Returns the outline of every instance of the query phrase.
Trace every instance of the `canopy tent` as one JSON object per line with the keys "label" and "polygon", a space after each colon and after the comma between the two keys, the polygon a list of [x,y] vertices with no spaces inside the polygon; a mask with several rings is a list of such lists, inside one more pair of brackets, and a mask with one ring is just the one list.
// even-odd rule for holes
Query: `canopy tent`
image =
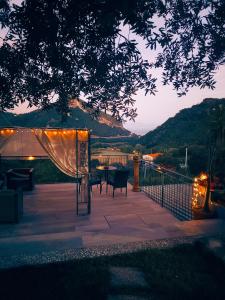
{"label": "canopy tent", "polygon": [[2,150],[12,136],[13,135],[17,132],[13,129],[9,128],[4,128],[0,130],[0,154]]}
{"label": "canopy tent", "polygon": [[[41,158],[48,157],[48,155],[38,141],[30,128],[5,128],[0,130],[0,145],[3,145],[0,149],[1,156],[4,158],[11,159],[24,159]],[[10,135],[8,134],[9,131],[13,133]],[[5,138],[5,137],[9,138],[3,142]]]}
{"label": "canopy tent", "polygon": [[[84,214],[85,210],[89,215],[91,211],[89,178],[90,144],[90,131],[86,129],[48,128],[13,128],[0,128],[0,157],[4,159],[14,158],[15,159],[33,159],[36,157],[40,158],[49,157],[54,164],[64,173],[75,178],[77,188],[76,190],[77,214]],[[80,188],[78,190],[78,183],[80,184]]]}
{"label": "canopy tent", "polygon": [[78,174],[84,174],[88,173],[89,155],[89,130],[85,129],[43,128],[34,129],[30,128],[15,128],[0,128],[0,154],[2,158],[9,159],[25,159],[44,158],[49,157],[52,161],[61,171],[70,176],[74,177]]}

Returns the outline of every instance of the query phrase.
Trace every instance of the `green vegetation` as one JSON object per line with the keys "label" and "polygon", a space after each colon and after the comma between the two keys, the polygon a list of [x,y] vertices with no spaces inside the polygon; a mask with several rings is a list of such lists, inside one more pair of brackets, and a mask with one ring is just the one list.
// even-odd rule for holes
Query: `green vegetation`
{"label": "green vegetation", "polygon": [[[89,106],[99,111],[108,111],[118,119],[135,118],[137,114],[134,96],[138,90],[144,90],[146,94],[154,95],[157,89],[157,81],[152,71],[156,68],[162,68],[161,82],[165,85],[172,84],[179,96],[185,95],[193,86],[215,88],[216,71],[225,61],[224,25],[225,21],[224,13],[225,7],[224,0],[208,1],[163,1],[159,0],[143,1],[112,0],[96,1],[85,0],[67,1],[57,0],[51,1],[43,0],[39,1],[35,0],[22,1],[21,5],[12,4],[11,0],[1,0],[0,11],[0,26],[5,29],[6,35],[2,40],[0,47],[0,105],[2,110],[10,109],[27,100],[30,106],[41,106],[47,108],[51,101],[56,100],[57,109],[64,115],[68,112],[68,98],[84,95],[88,102]],[[139,50],[141,45],[145,45],[146,51],[144,56]]]}
{"label": "green vegetation", "polygon": [[[83,299],[107,299],[107,295],[112,294],[118,294],[133,295],[145,297],[152,299],[168,300],[189,299],[221,300],[225,299],[225,267],[222,261],[218,259],[211,254],[204,251],[196,245],[182,245],[169,249],[151,249],[128,254],[123,254],[110,257],[101,257],[90,259],[83,259],[66,262],[33,267],[25,267],[12,270],[5,270],[0,271],[1,292],[1,299],[46,299],[50,300],[65,299]],[[121,289],[118,288],[114,290],[110,289],[110,275],[109,270],[110,266],[129,267],[134,267],[140,269],[144,274],[149,287],[141,289],[135,289],[135,287],[125,287]]]}
{"label": "green vegetation", "polygon": [[38,184],[45,183],[67,182],[73,182],[73,178],[70,177],[61,172],[49,159],[39,159],[31,161],[23,160],[3,160],[1,161],[0,170],[1,172],[5,172],[10,169],[13,168],[34,168],[34,182]]}
{"label": "green vegetation", "polygon": [[92,129],[92,134],[100,136],[116,136],[118,135],[127,136],[131,133],[123,127],[110,126],[100,123],[95,119],[87,112],[85,112],[78,107],[74,108],[70,108],[70,113],[62,123],[62,117],[54,108],[46,110],[37,110],[29,113],[23,114],[15,115],[11,113],[0,113],[0,127],[9,126],[34,127],[34,128],[43,127],[53,127],[76,128],[88,128]]}
{"label": "green vegetation", "polygon": [[[167,148],[163,155],[157,158],[155,162],[169,168],[172,168],[179,172],[184,173],[190,176],[194,176],[199,175],[200,172],[206,172],[210,175],[208,180],[213,181],[217,178],[224,190],[225,184],[225,112],[225,99],[206,99],[201,103],[190,108],[182,110],[174,117],[169,119],[163,124],[154,130],[148,133],[141,138],[141,143],[148,147],[163,148]],[[188,149],[188,170],[181,168],[185,160],[185,152],[186,146]],[[210,183],[208,183],[208,191],[210,188]]]}
{"label": "green vegetation", "polygon": [[220,106],[220,105],[225,106],[225,99],[206,99],[198,105],[195,105],[190,108],[182,110],[172,118],[170,118],[164,123],[160,126],[140,138],[140,142],[144,145],[150,148],[155,147],[159,147],[164,148],[188,146],[199,145],[206,145],[208,141],[208,134],[210,126],[210,117],[211,111]]}

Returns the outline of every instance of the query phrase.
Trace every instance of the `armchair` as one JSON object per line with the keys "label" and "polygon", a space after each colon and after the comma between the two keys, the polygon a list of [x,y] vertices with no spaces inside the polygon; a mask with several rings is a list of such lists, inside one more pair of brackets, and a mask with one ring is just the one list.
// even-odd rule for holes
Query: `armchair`
{"label": "armchair", "polygon": [[113,198],[114,196],[114,192],[116,188],[126,188],[126,197],[127,195],[127,185],[129,174],[129,170],[116,170],[112,176],[109,176],[108,180],[107,178],[107,186],[110,185],[113,187]]}
{"label": "armchair", "polygon": [[8,170],[6,174],[7,182],[7,189],[16,189],[21,187],[24,190],[32,190],[34,186],[33,172],[33,168],[19,168],[17,169],[12,169]]}
{"label": "armchair", "polygon": [[100,195],[102,191],[102,185],[103,185],[102,181],[102,177],[100,173],[96,172],[92,173],[91,172],[89,179],[89,186],[92,192],[92,186],[97,185],[97,188],[99,184],[100,187]]}

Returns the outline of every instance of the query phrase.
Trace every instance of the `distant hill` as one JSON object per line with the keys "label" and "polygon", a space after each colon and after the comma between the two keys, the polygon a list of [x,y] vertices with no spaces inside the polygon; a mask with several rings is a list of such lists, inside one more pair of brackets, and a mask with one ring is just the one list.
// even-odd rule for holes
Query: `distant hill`
{"label": "distant hill", "polygon": [[36,128],[41,127],[53,127],[76,128],[88,128],[92,130],[92,134],[99,136],[129,136],[130,132],[124,128],[122,124],[114,119],[110,116],[106,114],[102,113],[99,116],[98,120],[91,118],[90,111],[83,108],[81,100],[72,100],[70,104],[70,112],[65,122],[62,123],[61,119],[61,115],[53,108],[48,110],[36,110],[28,113],[15,115],[11,113],[0,113],[0,127],[9,126],[16,126]]}
{"label": "distant hill", "polygon": [[208,117],[210,110],[211,110],[218,105],[225,105],[225,98],[217,99],[208,98],[203,100],[200,104],[192,106],[191,108],[185,109],[182,110],[173,117],[168,119],[165,123],[153,130],[149,132],[140,138],[140,142],[148,147],[162,146],[169,147],[175,147],[180,146],[197,144],[198,145],[202,145],[206,143],[209,123]]}

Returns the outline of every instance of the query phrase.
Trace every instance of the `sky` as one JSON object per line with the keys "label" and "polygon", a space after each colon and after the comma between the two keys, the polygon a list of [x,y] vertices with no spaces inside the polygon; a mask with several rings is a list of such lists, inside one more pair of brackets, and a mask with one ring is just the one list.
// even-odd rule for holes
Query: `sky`
{"label": "sky", "polygon": [[[217,72],[215,76],[217,83],[214,90],[206,89],[194,88],[193,87],[185,97],[178,97],[176,93],[171,86],[163,86],[160,82],[160,76],[157,77],[159,82],[157,88],[158,91],[155,96],[151,95],[144,96],[144,91],[139,91],[134,97],[136,104],[138,116],[136,118],[135,122],[131,121],[127,121],[123,126],[132,132],[140,135],[144,134],[160,125],[164,122],[169,118],[172,117],[182,109],[190,107],[201,102],[206,98],[225,98],[225,66],[222,66]],[[30,111],[30,109],[27,109],[27,105],[25,104],[18,107],[13,110],[14,113],[24,113]]]}
{"label": "sky", "polygon": [[215,78],[217,82],[214,90],[206,89],[201,89],[196,87],[191,89],[185,97],[178,97],[176,93],[171,86],[163,86],[160,82],[160,76],[157,76],[159,82],[157,88],[158,91],[155,96],[150,95],[144,96],[144,92],[140,92],[135,96],[136,102],[137,111],[138,115],[134,123],[129,120],[125,125],[126,128],[138,134],[144,134],[160,125],[164,122],[170,117],[172,117],[181,110],[185,108],[189,108],[196,104],[198,104],[206,98],[225,98],[225,66],[223,66],[216,72]]}
{"label": "sky", "polygon": [[[144,95],[144,91],[140,91],[133,97],[136,101],[135,108],[136,106],[138,115],[136,118],[135,122],[131,121],[127,121],[124,125],[125,128],[137,134],[144,134],[160,125],[169,118],[172,117],[182,109],[190,107],[201,102],[206,98],[225,98],[225,66],[221,66],[217,71],[215,75],[216,82],[217,82],[214,90],[206,89],[201,89],[197,87],[190,89],[186,96],[178,97],[172,86],[163,86],[161,82],[161,75],[159,70],[155,70],[153,73],[157,79],[157,88],[158,92],[154,95]],[[145,49],[145,45],[141,39],[135,36],[133,37],[139,41],[139,49],[145,59],[149,59],[152,53]],[[18,107],[13,110],[14,113],[24,113],[30,111],[25,104]],[[123,29],[123,34],[127,34],[127,28]],[[19,4],[20,0],[14,0]],[[158,22],[160,25],[160,20]]]}

